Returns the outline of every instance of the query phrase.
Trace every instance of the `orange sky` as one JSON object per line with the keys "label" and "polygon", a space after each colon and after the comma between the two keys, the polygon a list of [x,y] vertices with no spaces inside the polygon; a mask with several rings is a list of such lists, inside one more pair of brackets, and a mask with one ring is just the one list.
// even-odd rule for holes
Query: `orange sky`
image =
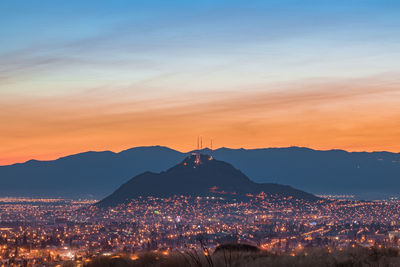
{"label": "orange sky", "polygon": [[43,160],[91,150],[107,150],[118,151],[137,146],[163,145],[182,151],[189,151],[196,147],[197,136],[203,136],[206,144],[213,138],[215,147],[248,148],[301,146],[319,149],[343,149],[351,151],[400,151],[400,28],[400,1],[363,1],[358,4],[348,0],[320,1],[281,0],[277,1],[182,1],[178,4],[167,1],[96,1],[96,5],[88,1],[47,1],[39,5],[32,1],[2,1],[0,12],[0,28],[1,43],[0,48],[0,165],[35,159]]}
{"label": "orange sky", "polygon": [[250,91],[242,90],[208,93],[194,92],[172,93],[167,96],[141,98],[127,97],[123,91],[93,90],[81,93],[63,95],[22,97],[10,94],[0,100],[0,165],[21,162],[31,159],[54,159],[61,156],[91,150],[107,150],[118,151],[136,146],[153,145],[163,145],[182,151],[187,151],[195,148],[197,135],[202,135],[206,145],[212,137],[216,147],[248,148],[302,146],[320,149],[338,148],[353,151],[366,151],[383,150],[400,152],[400,84],[394,76],[372,77],[366,79],[315,81],[269,85],[267,90],[261,86]]}

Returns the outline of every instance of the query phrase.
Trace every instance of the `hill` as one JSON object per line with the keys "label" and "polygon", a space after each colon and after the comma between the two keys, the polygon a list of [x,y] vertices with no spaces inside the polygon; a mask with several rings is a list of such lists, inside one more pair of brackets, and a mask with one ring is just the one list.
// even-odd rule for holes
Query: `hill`
{"label": "hill", "polygon": [[256,183],[252,181],[240,171],[236,169],[230,164],[223,161],[216,160],[207,155],[200,155],[200,163],[196,164],[196,155],[190,155],[181,162],[164,172],[157,173],[145,172],[136,176],[125,183],[109,196],[98,203],[99,206],[114,206],[123,203],[139,196],[168,197],[176,195],[207,196],[214,195],[218,196],[239,198],[244,197],[248,194],[258,194],[262,192],[269,194],[276,194],[282,196],[291,196],[298,199],[317,200],[318,198],[311,194],[290,187],[277,184],[263,183]]}

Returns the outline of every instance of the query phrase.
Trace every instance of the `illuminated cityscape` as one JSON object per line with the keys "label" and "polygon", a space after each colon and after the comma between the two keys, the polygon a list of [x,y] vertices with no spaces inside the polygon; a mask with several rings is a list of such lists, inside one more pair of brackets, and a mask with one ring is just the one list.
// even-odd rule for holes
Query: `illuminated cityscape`
{"label": "illuminated cityscape", "polygon": [[242,243],[258,245],[262,250],[273,252],[296,253],[310,247],[324,247],[330,249],[341,249],[358,246],[367,247],[399,247],[398,240],[400,225],[400,201],[364,201],[333,199],[322,199],[316,203],[263,194],[249,195],[247,201],[229,200],[216,197],[193,197],[177,196],[170,198],[139,198],[128,203],[111,208],[99,208],[93,205],[96,201],[78,201],[63,199],[0,198],[0,259],[2,264],[55,265],[71,261],[79,265],[89,262],[97,256],[124,253],[135,259],[142,251],[155,251],[167,253],[189,249],[200,249],[200,237],[211,251],[219,244],[230,243]]}

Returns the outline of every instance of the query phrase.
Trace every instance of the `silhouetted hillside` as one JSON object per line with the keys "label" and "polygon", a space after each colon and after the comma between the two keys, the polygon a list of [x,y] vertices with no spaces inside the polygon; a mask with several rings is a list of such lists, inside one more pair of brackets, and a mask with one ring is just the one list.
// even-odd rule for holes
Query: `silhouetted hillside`
{"label": "silhouetted hillside", "polygon": [[[200,252],[186,251],[182,253],[175,252],[165,255],[160,252],[149,252],[137,253],[134,260],[130,259],[127,255],[115,255],[107,257],[101,256],[84,265],[86,267],[109,266],[134,267],[143,267],[147,266],[160,267],[170,266],[179,267],[195,266],[200,267],[207,267],[211,266],[218,267],[234,266],[241,267],[258,267],[262,266],[273,267],[280,267],[284,266],[297,267],[325,267],[329,266],[336,267],[379,267],[400,266],[400,258],[398,248],[365,248],[357,247],[355,248],[336,249],[332,251],[325,248],[316,248],[299,251],[294,254],[291,252],[276,254],[265,250],[253,251],[241,251],[233,250],[222,253],[215,253],[210,256]],[[64,266],[73,266],[73,262]]]}
{"label": "silhouetted hillside", "polygon": [[127,201],[140,196],[169,197],[175,195],[180,195],[205,196],[216,195],[226,197],[245,197],[246,194],[257,194],[261,192],[269,194],[277,194],[281,196],[291,196],[298,199],[317,200],[318,198],[305,192],[297,190],[289,186],[265,183],[256,183],[252,181],[240,171],[234,168],[231,164],[221,161],[213,159],[207,155],[201,155],[201,164],[195,164],[196,155],[191,155],[178,164],[164,172],[158,173],[146,172],[136,176],[124,184],[113,193],[98,203],[99,206],[113,206]]}

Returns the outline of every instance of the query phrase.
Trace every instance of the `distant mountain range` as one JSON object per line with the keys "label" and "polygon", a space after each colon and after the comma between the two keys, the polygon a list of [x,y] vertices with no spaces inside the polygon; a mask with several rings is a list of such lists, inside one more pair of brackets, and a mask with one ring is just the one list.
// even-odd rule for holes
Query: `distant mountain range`
{"label": "distant mountain range", "polygon": [[[212,153],[215,159],[228,162],[241,171],[252,180],[256,182],[269,182],[289,185],[311,193],[360,194],[372,196],[379,195],[399,195],[400,189],[400,153],[378,152],[369,153],[363,152],[348,152],[340,150],[319,151],[306,148],[292,147],[288,148],[242,149],[219,148]],[[122,184],[134,176],[146,171],[161,172],[180,162],[189,155],[165,147],[155,146],[153,147],[138,147],[115,153],[109,151],[101,152],[87,152],[65,157],[52,161],[38,161],[32,160],[25,163],[6,166],[0,166],[0,196],[43,196],[88,197],[103,198],[115,190]],[[203,153],[211,153],[206,148]]]}
{"label": "distant mountain range", "polygon": [[292,197],[296,199],[303,199],[313,201],[319,200],[314,195],[295,189],[289,186],[269,183],[256,183],[252,181],[240,171],[236,169],[230,164],[223,161],[216,160],[208,155],[199,155],[199,163],[196,163],[196,155],[190,155],[180,163],[163,172],[159,173],[145,172],[134,177],[122,185],[113,193],[98,203],[97,205],[102,207],[113,206],[123,203],[140,196],[169,197],[176,195],[195,196],[215,196],[227,198],[245,198],[249,194],[258,194],[263,192],[269,195],[278,195],[281,197]]}

